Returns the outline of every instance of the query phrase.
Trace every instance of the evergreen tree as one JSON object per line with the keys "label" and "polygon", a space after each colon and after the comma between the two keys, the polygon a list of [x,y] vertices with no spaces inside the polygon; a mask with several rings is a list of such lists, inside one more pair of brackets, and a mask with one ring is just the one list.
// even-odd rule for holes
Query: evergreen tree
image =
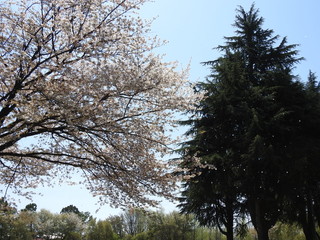
{"label": "evergreen tree", "polygon": [[[294,188],[292,182],[292,164],[299,160],[293,155],[298,148],[298,134],[304,129],[301,120],[307,103],[303,86],[292,73],[293,67],[302,59],[297,57],[296,45],[288,45],[286,38],[281,39],[273,34],[272,30],[262,28],[264,19],[258,15],[258,11],[253,5],[247,13],[241,6],[235,20],[236,35],[232,37],[226,37],[226,45],[217,47],[222,53],[222,58],[204,63],[212,68],[207,82],[200,84],[200,91],[206,91],[206,97],[199,105],[193,119],[184,123],[192,127],[187,134],[193,139],[184,143],[181,151],[183,158],[181,165],[185,170],[180,172],[185,176],[185,189],[181,203],[182,211],[195,213],[198,217],[203,219],[204,224],[212,223],[219,226],[221,221],[227,231],[228,240],[232,239],[234,221],[245,213],[249,214],[252,222],[257,231],[259,240],[268,240],[268,231],[280,218],[283,213],[284,200],[288,194],[290,188]],[[202,218],[209,215],[210,211],[215,214],[208,218]]]}
{"label": "evergreen tree", "polygon": [[[185,183],[186,190],[183,194],[183,198],[181,206],[183,212],[195,213],[197,218],[201,224],[206,225],[218,226],[222,233],[226,235],[229,240],[233,239],[234,214],[241,215],[241,203],[239,195],[239,176],[242,169],[239,159],[242,147],[243,126],[247,120],[246,119],[249,110],[246,101],[246,97],[249,93],[248,85],[245,77],[241,73],[243,68],[239,59],[240,55],[228,53],[223,57],[212,63],[212,67],[216,70],[208,81],[199,85],[199,90],[207,93],[204,99],[200,104],[199,109],[196,113],[195,120],[186,121],[194,127],[187,133],[195,138],[185,143],[181,151],[186,159],[182,164],[183,168],[190,169],[185,174],[188,179]],[[200,158],[200,162],[194,160]]]}
{"label": "evergreen tree", "polygon": [[292,162],[290,170],[291,170],[288,186],[287,196],[285,204],[285,211],[284,220],[286,221],[299,223],[302,227],[307,240],[316,240],[320,239],[315,227],[319,226],[320,214],[320,175],[318,170],[320,165],[318,160],[320,156],[320,127],[319,123],[320,117],[320,88],[314,73],[310,72],[308,80],[304,87],[306,102],[299,119],[299,127],[296,127],[296,131],[295,135],[292,139],[293,142],[291,151],[294,158]]}

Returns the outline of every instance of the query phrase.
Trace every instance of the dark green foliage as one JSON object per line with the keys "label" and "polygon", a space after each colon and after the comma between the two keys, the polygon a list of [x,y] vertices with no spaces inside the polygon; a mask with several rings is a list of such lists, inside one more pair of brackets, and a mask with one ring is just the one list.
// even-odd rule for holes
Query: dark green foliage
{"label": "dark green foliage", "polygon": [[1,198],[0,201],[0,240],[22,240],[20,239],[28,240],[32,240],[33,238],[33,234],[30,230],[25,222],[20,218],[16,217],[17,211],[15,207],[14,207],[3,198]]}
{"label": "dark green foliage", "polygon": [[[190,156],[191,158],[183,162],[182,167],[191,170],[186,174],[197,175],[185,183],[188,190],[184,194],[184,200],[181,206],[183,211],[195,213],[200,223],[210,225],[217,225],[222,231],[225,226],[227,228],[224,234],[233,234],[233,217],[235,212],[241,218],[241,198],[237,194],[239,186],[239,171],[242,171],[241,163],[234,160],[239,159],[242,146],[243,126],[248,119],[246,119],[250,110],[246,101],[246,95],[249,94],[248,84],[245,78],[242,65],[240,61],[240,54],[232,54],[228,51],[224,58],[220,58],[212,63],[212,68],[215,69],[209,81],[199,84],[199,90],[206,92],[206,98],[200,103],[199,110],[196,114],[196,120],[189,122],[193,125],[189,134],[193,139],[185,143],[181,151],[185,157]],[[207,164],[208,167],[197,166],[192,160],[193,157],[200,158],[203,165]]]}
{"label": "dark green foliage", "polygon": [[[234,228],[243,230],[241,220],[248,214],[257,231],[259,240],[268,240],[268,230],[279,220],[285,218],[295,219],[290,214],[298,215],[296,211],[289,212],[289,208],[300,209],[298,214],[306,211],[314,217],[317,212],[317,204],[320,176],[318,172],[320,139],[319,88],[314,74],[310,73],[309,82],[305,85],[298,81],[291,71],[302,58],[297,57],[296,45],[288,45],[286,38],[281,39],[270,30],[262,27],[264,20],[253,5],[248,13],[240,6],[234,26],[236,27],[235,36],[225,38],[226,42],[224,46],[218,46],[223,56],[213,61],[203,63],[211,68],[211,73],[206,82],[199,83],[198,91],[204,91],[205,97],[198,106],[192,119],[182,123],[191,127],[187,134],[192,139],[184,143],[179,151],[183,158],[181,166],[184,170],[179,173],[185,176],[183,197],[180,206],[183,212],[194,213],[201,224],[218,226],[229,240],[233,239]],[[304,196],[302,202],[292,201],[297,196]],[[301,223],[301,219],[293,220]]]}
{"label": "dark green foliage", "polygon": [[82,238],[80,233],[74,232],[69,232],[64,236],[63,240],[81,240]]}
{"label": "dark green foliage", "polygon": [[133,240],[149,240],[149,236],[148,232],[144,232],[140,233],[136,235],[131,239]]}
{"label": "dark green foliage", "polygon": [[37,211],[37,205],[35,203],[31,203],[27,205],[26,206],[22,211],[26,211],[35,212]]}
{"label": "dark green foliage", "polygon": [[76,206],[72,205],[70,205],[68,206],[63,208],[60,213],[62,214],[65,213],[74,213],[79,216],[82,220],[83,222],[87,222],[91,220],[92,218],[91,214],[88,212],[83,212],[79,211],[79,210]]}
{"label": "dark green foliage", "polygon": [[70,205],[68,206],[63,208],[60,213],[74,213],[78,215],[79,213],[80,215],[80,213],[79,209],[75,206],[74,205]]}
{"label": "dark green foliage", "polygon": [[288,188],[287,197],[285,204],[285,211],[284,220],[291,222],[298,222],[303,228],[307,240],[320,239],[316,231],[316,227],[319,223],[320,217],[319,213],[320,205],[320,189],[319,185],[320,181],[320,174],[318,170],[320,166],[319,160],[320,154],[320,126],[319,122],[320,116],[320,90],[314,73],[310,72],[308,81],[305,85],[305,90],[307,102],[303,110],[303,114],[299,119],[299,125],[301,126],[294,139],[298,148],[292,149],[294,160],[290,169],[291,181],[287,183],[290,187]]}

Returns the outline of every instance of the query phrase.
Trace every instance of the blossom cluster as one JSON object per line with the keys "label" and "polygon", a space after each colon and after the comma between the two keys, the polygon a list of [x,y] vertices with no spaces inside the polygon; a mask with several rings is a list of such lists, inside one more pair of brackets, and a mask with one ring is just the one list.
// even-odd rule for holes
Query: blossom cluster
{"label": "blossom cluster", "polygon": [[165,129],[174,123],[175,112],[190,110],[200,96],[195,94],[187,78],[187,71],[178,71],[174,63],[166,63],[152,51],[162,43],[156,38],[149,36],[149,24],[137,15],[138,9],[146,0],[21,0],[3,2],[0,7],[0,177],[0,183],[15,186],[17,192],[26,187],[34,187],[58,175],[68,178],[74,168],[83,172],[84,182],[94,195],[107,196],[109,201],[115,205],[129,202],[154,204],[147,196],[154,195],[169,196],[175,185],[166,162],[158,159],[159,154],[164,154],[175,140],[166,134]]}

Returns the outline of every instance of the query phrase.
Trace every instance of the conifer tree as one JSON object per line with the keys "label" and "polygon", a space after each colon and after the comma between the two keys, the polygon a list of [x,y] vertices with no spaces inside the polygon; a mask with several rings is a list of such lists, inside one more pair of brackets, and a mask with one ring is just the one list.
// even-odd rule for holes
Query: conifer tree
{"label": "conifer tree", "polygon": [[293,142],[291,151],[294,158],[291,162],[290,173],[287,184],[287,194],[285,203],[284,220],[286,221],[298,223],[303,229],[306,239],[307,240],[316,240],[320,239],[316,229],[319,225],[320,217],[320,175],[318,170],[320,166],[319,164],[320,144],[320,127],[319,123],[320,115],[320,88],[314,73],[310,72],[308,79],[304,87],[305,93],[305,102],[303,110],[301,112],[298,124],[295,129],[295,135],[291,141]]}
{"label": "conifer tree", "polygon": [[239,182],[237,176],[241,175],[241,161],[236,161],[240,156],[242,146],[240,137],[244,134],[241,127],[244,123],[249,110],[245,101],[247,92],[248,85],[244,76],[242,77],[238,74],[243,70],[237,54],[227,54],[222,58],[217,59],[211,66],[217,71],[205,82],[199,84],[199,90],[206,92],[206,96],[200,104],[198,112],[195,112],[195,120],[191,120],[185,123],[193,125],[188,134],[195,137],[183,145],[182,151],[185,158],[181,165],[188,171],[184,173],[187,180],[185,183],[186,190],[183,194],[181,207],[183,211],[195,213],[199,222],[205,225],[209,225],[218,226],[221,232],[225,234],[228,240],[233,239],[234,214],[240,216],[241,204],[238,198]]}
{"label": "conifer tree", "polygon": [[[183,157],[181,173],[185,176],[185,186],[181,206],[183,211],[195,213],[198,217],[202,218],[203,212],[207,214],[213,209],[217,219],[205,218],[204,224],[210,223],[219,224],[219,220],[225,218],[228,207],[226,197],[232,198],[231,211],[233,217],[241,217],[243,213],[249,214],[252,222],[257,231],[259,240],[268,240],[268,230],[280,219],[283,209],[283,203],[292,177],[290,168],[293,160],[292,154],[298,147],[295,140],[298,132],[302,130],[301,119],[306,102],[303,84],[296,80],[292,72],[293,68],[302,58],[297,57],[298,53],[296,49],[297,45],[288,45],[286,38],[281,38],[268,29],[263,29],[264,19],[258,15],[258,11],[253,5],[247,13],[241,6],[237,11],[235,36],[225,38],[225,45],[217,47],[222,53],[222,58],[204,63],[211,67],[211,74],[206,82],[200,84],[202,90],[206,92],[206,97],[200,104],[192,120],[184,123],[192,127],[187,134],[193,139],[184,143],[181,151]],[[238,218],[230,219],[229,224],[233,223]],[[232,240],[231,229],[227,236]]]}

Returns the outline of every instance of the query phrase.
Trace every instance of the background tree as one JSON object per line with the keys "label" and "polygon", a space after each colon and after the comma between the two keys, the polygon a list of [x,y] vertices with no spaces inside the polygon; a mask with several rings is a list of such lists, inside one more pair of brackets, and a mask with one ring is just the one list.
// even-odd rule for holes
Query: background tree
{"label": "background tree", "polygon": [[25,211],[18,215],[18,212],[16,208],[12,206],[9,202],[1,198],[0,201],[0,240],[18,240],[23,239],[28,240],[32,240],[35,235],[32,228],[30,227],[30,223],[33,219],[33,215]]}
{"label": "background tree", "polygon": [[78,238],[79,234],[81,238],[84,233],[86,227],[82,220],[82,218],[78,215],[74,213],[66,213],[62,214],[56,215],[57,221],[56,219],[56,223],[58,227],[59,225],[58,232],[62,237],[64,239],[69,239]]}
{"label": "background tree", "polygon": [[123,216],[121,215],[116,215],[108,218],[107,219],[110,223],[114,232],[121,238],[124,238],[125,234],[125,228],[124,226],[125,224],[123,220]]}
{"label": "background tree", "polygon": [[[164,213],[164,212],[147,211],[143,212],[147,221],[147,226],[145,230],[133,236],[122,231],[122,235],[118,234],[110,220],[115,219],[122,219],[122,214],[114,216],[105,220],[100,220],[92,219],[88,222],[84,224],[76,214],[72,213],[55,214],[45,210],[42,210],[38,212],[22,211],[6,216],[1,215],[0,221],[1,231],[0,239],[9,240],[19,240],[23,239],[30,240],[39,237],[46,239],[51,239],[72,240],[89,239],[87,240],[102,239],[133,240],[163,240],[167,239],[182,240],[208,240],[213,239],[220,240],[227,239],[215,228],[200,226],[194,215],[183,215],[177,212]],[[298,224],[291,225],[279,222],[270,231],[270,240],[294,239],[299,240],[304,239],[302,227]],[[250,226],[248,226],[248,232],[238,239],[251,240],[257,239],[257,232]],[[29,227],[31,223],[35,225],[32,229]],[[8,225],[3,225],[3,223],[8,223]]]}
{"label": "background tree", "polygon": [[36,213],[36,216],[34,224],[34,228],[37,235],[39,237],[49,238],[53,236],[63,239],[66,238],[76,238],[78,234],[73,234],[78,232],[81,236],[84,234],[86,227],[82,220],[77,214],[73,213],[54,214],[47,210],[42,209],[41,211]]}
{"label": "background tree", "polygon": [[41,209],[37,214],[35,221],[35,230],[37,234],[37,236],[41,237],[46,236],[51,236],[55,234],[56,233],[55,224],[54,214],[47,210]]}
{"label": "background tree", "polygon": [[53,177],[60,176],[64,178],[76,169],[82,172],[87,187],[93,194],[102,196],[101,201],[107,196],[113,205],[121,203],[132,204],[144,203],[155,204],[147,195],[158,195],[169,196],[174,184],[169,174],[167,164],[157,158],[158,154],[166,152],[172,140],[164,131],[165,126],[171,125],[174,112],[188,109],[196,99],[186,79],[185,72],[177,72],[174,65],[163,63],[161,58],[151,51],[162,43],[148,34],[148,24],[140,19],[135,12],[146,0],[128,0],[94,1],[78,0],[67,1],[57,0],[22,0],[20,1],[2,1],[0,9],[0,66],[1,70],[0,97],[0,183],[10,187],[17,192],[26,188],[35,187],[41,182],[51,183]]}
{"label": "background tree", "polygon": [[33,203],[29,203],[31,204],[27,204],[24,209],[21,210],[18,216],[18,219],[22,221],[34,238],[36,236],[35,229],[35,225],[37,213],[37,204]]}
{"label": "background tree", "polygon": [[104,221],[99,221],[95,223],[95,222],[93,219],[90,224],[93,224],[88,234],[88,239],[93,240],[106,240],[104,239],[112,240],[116,240],[117,238],[115,233],[113,232],[111,224],[106,220]]}
{"label": "background tree", "polygon": [[63,239],[66,240],[81,240],[83,239],[80,233],[74,232],[70,232],[72,233],[67,233]]}
{"label": "background tree", "polygon": [[73,205],[69,205],[69,206],[62,208],[63,209],[59,212],[62,214],[65,213],[74,213],[78,215],[80,214],[80,213],[79,209],[75,206]]}
{"label": "background tree", "polygon": [[0,198],[0,239],[3,240],[8,240],[13,228],[14,214],[16,213],[16,209],[7,202],[4,198]]}
{"label": "background tree", "polygon": [[30,227],[29,223],[32,217],[33,216],[29,216],[26,214],[21,214],[23,215],[15,216],[12,220],[10,224],[11,231],[10,232],[8,238],[6,238],[4,239],[11,240],[22,240],[20,239],[27,240],[33,240],[35,236],[34,232],[32,230],[34,229],[30,229]]}
{"label": "background tree", "polygon": [[84,223],[88,222],[88,221],[93,218],[92,217],[90,213],[88,212],[81,212],[77,207],[73,205],[69,205],[69,206],[62,208],[63,209],[59,212],[62,214],[67,213],[73,213],[77,215],[81,218]]}
{"label": "background tree", "polygon": [[135,234],[141,233],[148,230],[148,219],[147,212],[141,209],[130,208],[125,211],[121,216],[122,216],[124,229],[126,233],[132,236],[137,235]]}
{"label": "background tree", "polygon": [[29,205],[28,203],[22,211],[36,212],[37,210],[37,205],[34,203],[30,203]]}
{"label": "background tree", "polygon": [[148,239],[160,240],[174,240],[179,239],[183,240],[194,239],[195,235],[195,222],[193,216],[189,215],[184,215],[177,212],[172,212],[168,214],[165,214],[161,212],[154,212],[150,217],[150,222],[149,226]]}

